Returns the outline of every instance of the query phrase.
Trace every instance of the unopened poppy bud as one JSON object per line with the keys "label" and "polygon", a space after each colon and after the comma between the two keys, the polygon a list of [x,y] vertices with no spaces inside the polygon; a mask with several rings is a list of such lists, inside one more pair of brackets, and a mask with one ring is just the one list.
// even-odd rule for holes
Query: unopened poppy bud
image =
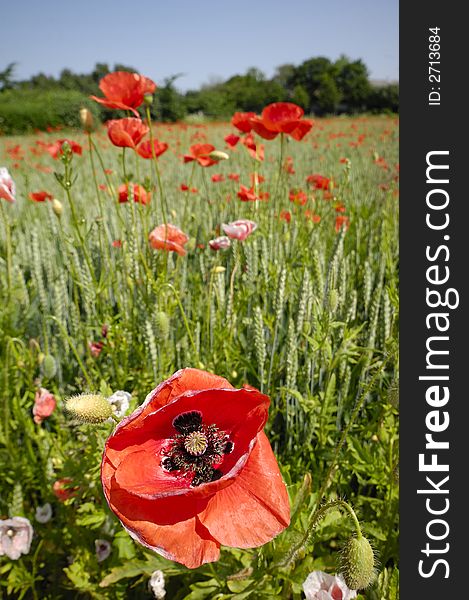
{"label": "unopened poppy bud", "polygon": [[226,268],[222,266],[215,266],[214,268],[213,266],[212,272],[215,274],[220,274],[225,272],[226,270]]}
{"label": "unopened poppy bud", "polygon": [[79,110],[80,121],[84,131],[88,133],[92,131],[93,127],[93,116],[90,110],[84,107]]}
{"label": "unopened poppy bud", "polygon": [[224,160],[228,160],[229,159],[229,155],[225,152],[216,150],[214,150],[209,154],[209,158],[216,161]]}
{"label": "unopened poppy bud", "polygon": [[168,315],[163,311],[159,311],[155,316],[156,323],[158,332],[158,335],[165,339],[169,338],[170,321]]}
{"label": "unopened poppy bud", "polygon": [[44,377],[50,379],[54,377],[57,371],[57,367],[55,359],[52,355],[49,354],[45,356],[41,366]]}
{"label": "unopened poppy bud", "polygon": [[144,104],[147,106],[151,106],[153,103],[153,95],[151,94],[145,94],[144,97]]}
{"label": "unopened poppy bud", "polygon": [[358,537],[351,537],[347,542],[341,553],[341,572],[348,587],[353,590],[363,589],[369,587],[372,583],[375,577],[375,559],[373,550],[368,540],[364,536]]}
{"label": "unopened poppy bud", "polygon": [[52,201],[52,209],[56,216],[60,218],[63,212],[63,206],[61,202],[57,199],[54,198]]}
{"label": "unopened poppy bud", "polygon": [[71,397],[66,401],[65,408],[69,414],[85,423],[102,423],[112,416],[113,411],[110,403],[102,395],[96,394],[80,394],[82,395]]}

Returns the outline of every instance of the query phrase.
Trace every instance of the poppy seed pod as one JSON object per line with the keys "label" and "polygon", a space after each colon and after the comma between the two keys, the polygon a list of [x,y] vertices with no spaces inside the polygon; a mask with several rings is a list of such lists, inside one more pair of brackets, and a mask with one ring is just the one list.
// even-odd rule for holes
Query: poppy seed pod
{"label": "poppy seed pod", "polygon": [[66,402],[65,408],[68,413],[74,417],[85,423],[91,423],[96,424],[104,422],[110,417],[111,417],[113,412],[111,404],[102,396],[98,394],[81,394],[81,395],[69,398]]}
{"label": "poppy seed pod", "polygon": [[353,590],[364,589],[371,585],[375,577],[375,560],[374,553],[369,541],[364,536],[358,537],[351,537],[342,550],[340,564],[341,562],[341,572],[348,587]]}

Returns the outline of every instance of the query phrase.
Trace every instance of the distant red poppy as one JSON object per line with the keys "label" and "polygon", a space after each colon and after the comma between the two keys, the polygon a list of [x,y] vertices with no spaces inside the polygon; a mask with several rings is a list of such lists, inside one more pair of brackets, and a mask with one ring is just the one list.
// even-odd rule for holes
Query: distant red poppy
{"label": "distant red poppy", "polygon": [[78,486],[70,485],[74,482],[70,477],[65,477],[55,481],[52,487],[52,490],[57,499],[62,502],[75,496],[76,496],[78,490]]}
{"label": "distant red poppy", "polygon": [[149,235],[149,241],[152,248],[175,252],[183,257],[186,253],[184,246],[188,241],[189,237],[177,227],[171,224],[166,225],[162,224],[153,229]]}
{"label": "distant red poppy", "polygon": [[105,106],[112,109],[131,110],[137,117],[139,113],[135,110],[143,103],[145,94],[153,94],[156,88],[155,83],[150,79],[136,73],[118,71],[109,74],[101,79],[99,86],[105,97],[99,98],[95,96],[91,96],[92,99]]}
{"label": "distant red poppy", "polygon": [[225,379],[204,371],[188,368],[177,372],[150,393],[142,406],[121,421],[106,442],[101,469],[101,479],[105,497],[110,507],[135,540],[168,558],[192,568],[218,560],[220,545],[242,548],[261,546],[271,540],[289,525],[290,509],[287,491],[267,437],[263,431],[268,415],[269,398],[256,390],[236,389]]}
{"label": "distant red poppy", "polygon": [[331,179],[321,175],[317,174],[313,174],[306,178],[307,183],[312,184],[314,189],[323,190],[328,190],[330,185]]}
{"label": "distant red poppy", "polygon": [[229,175],[228,173],[228,178],[233,181],[239,181],[240,177],[240,174],[234,173],[230,173]]}
{"label": "distant red poppy", "polygon": [[258,199],[257,195],[252,187],[249,189],[243,185],[242,186],[241,184],[240,189],[237,193],[238,198],[242,201],[246,202],[247,201],[254,201]]}
{"label": "distant red poppy", "polygon": [[316,224],[320,222],[322,220],[321,219],[320,215],[315,214],[314,211],[307,209],[304,214],[304,215],[306,219],[311,221]]}
{"label": "distant red poppy", "polygon": [[45,148],[50,155],[55,159],[59,159],[59,156],[63,154],[63,147],[64,143],[68,143],[72,153],[82,156],[82,146],[76,142],[72,140],[68,139],[60,139],[53,143],[45,145]]}
{"label": "distant red poppy", "polygon": [[195,160],[203,167],[208,167],[218,163],[218,161],[213,159],[208,155],[215,150],[215,146],[208,144],[195,144],[190,147],[190,154],[184,156],[184,163],[191,162]]}
{"label": "distant red poppy", "polygon": [[293,163],[293,158],[290,156],[288,156],[285,161],[284,166],[285,171],[289,174],[295,174],[295,171]]}
{"label": "distant red poppy", "polygon": [[211,178],[212,182],[216,183],[225,181],[225,178],[223,174],[215,174],[211,176]]}
{"label": "distant red poppy", "polygon": [[[151,141],[147,140],[140,143],[137,148],[137,152],[141,157],[145,159],[149,159],[153,158],[153,154],[152,150]],[[154,154],[157,159],[160,156],[165,153],[168,148],[168,144],[154,139],[153,142]]]}
{"label": "distant red poppy", "polygon": [[289,200],[297,205],[301,206],[305,205],[308,199],[308,197],[305,192],[299,189],[294,189],[289,191]]}
{"label": "distant red poppy", "polygon": [[350,224],[350,220],[348,216],[342,215],[338,215],[335,220],[335,231],[338,233],[344,226],[345,230],[348,230]]}
{"label": "distant red poppy", "polygon": [[[134,183],[132,189],[134,202],[144,205],[148,205],[151,200],[151,195],[143,186]],[[124,203],[129,201],[129,184],[121,184],[118,188],[118,197],[119,203]]]}
{"label": "distant red poppy", "polygon": [[286,210],[282,210],[279,216],[280,220],[283,220],[290,224],[291,221],[291,214],[290,212]]}
{"label": "distant red poppy", "polygon": [[277,102],[269,105],[264,108],[260,117],[255,116],[249,120],[253,130],[265,139],[269,140],[273,139],[280,133],[284,133],[299,141],[310,131],[313,125],[311,121],[302,119],[304,112],[302,108],[293,103],[283,102]]}
{"label": "distant red poppy", "polygon": [[49,200],[53,199],[53,195],[45,191],[40,191],[38,192],[30,192],[28,196],[29,196],[29,198],[35,202],[44,202],[45,200]]}
{"label": "distant red poppy", "polygon": [[228,145],[232,147],[236,146],[240,139],[240,137],[233,134],[228,134],[230,135],[225,136],[224,140]]}
{"label": "distant red poppy", "polygon": [[248,112],[244,113],[240,112],[236,112],[233,116],[231,121],[233,126],[244,133],[249,133],[252,129],[251,119],[256,117],[256,114],[253,112]]}
{"label": "distant red poppy", "polygon": [[143,138],[149,131],[149,127],[138,118],[129,117],[121,119],[108,121],[106,124],[110,141],[117,147],[128,147],[136,150],[136,148]]}
{"label": "distant red poppy", "polygon": [[119,239],[112,241],[112,247],[117,248],[122,248],[122,241]]}
{"label": "distant red poppy", "polygon": [[249,153],[255,160],[262,161],[264,160],[264,145],[262,144],[257,145],[252,134],[249,133],[241,139],[241,143],[246,147]]}

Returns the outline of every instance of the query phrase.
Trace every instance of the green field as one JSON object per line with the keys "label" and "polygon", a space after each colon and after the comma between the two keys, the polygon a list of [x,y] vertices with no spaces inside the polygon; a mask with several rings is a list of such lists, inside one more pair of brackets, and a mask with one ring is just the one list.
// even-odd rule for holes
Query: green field
{"label": "green field", "polygon": [[[237,131],[228,123],[154,125],[154,135],[170,147],[156,162],[110,145],[105,128],[93,134],[94,150],[90,155],[88,136],[75,130],[0,138],[0,166],[7,167],[17,186],[16,203],[0,200],[0,520],[19,515],[29,519],[35,531],[30,551],[17,561],[0,557],[0,589],[11,598],[151,598],[147,581],[156,568],[164,571],[168,599],[237,598],[302,598],[302,583],[312,570],[336,573],[340,549],[355,530],[346,513],[332,510],[311,529],[311,517],[324,502],[344,499],[352,506],[377,555],[375,582],[358,596],[369,599],[397,599],[398,567],[398,367],[396,353],[398,320],[398,119],[383,117],[317,119],[312,130],[300,143],[290,138],[265,141],[265,160],[257,162],[241,144],[228,148],[223,137]],[[292,525],[262,549],[241,550],[222,547],[220,561],[191,570],[165,559],[131,540],[107,505],[99,478],[102,450],[114,424],[84,425],[70,418],[62,408],[70,395],[99,392],[107,397],[119,389],[132,393],[131,410],[158,384],[183,367],[193,367],[223,376],[237,388],[249,383],[272,398],[266,431],[286,482],[292,505]],[[148,233],[166,220],[188,235],[185,257],[150,247]],[[244,241],[233,240],[227,250],[212,251],[207,242],[222,234],[221,225],[240,219],[254,220],[258,228]],[[209,143],[230,156],[207,169],[181,159],[195,143]],[[58,408],[40,424],[33,421],[35,392],[42,386],[55,395]],[[144,185],[151,195],[151,203],[118,202],[118,187],[126,180]],[[64,137],[80,143],[84,152],[67,160],[53,158],[45,147]],[[68,477],[75,493],[68,500],[59,499],[52,489],[55,481]],[[244,202],[237,195],[241,184],[268,198]],[[45,524],[35,520],[36,508],[48,503],[52,505],[52,518]],[[332,180],[327,190],[316,189],[306,178],[317,173]],[[111,554],[98,562],[94,540],[110,541]],[[28,195],[46,190],[56,201],[34,202]],[[254,173],[265,179],[252,185]]]}

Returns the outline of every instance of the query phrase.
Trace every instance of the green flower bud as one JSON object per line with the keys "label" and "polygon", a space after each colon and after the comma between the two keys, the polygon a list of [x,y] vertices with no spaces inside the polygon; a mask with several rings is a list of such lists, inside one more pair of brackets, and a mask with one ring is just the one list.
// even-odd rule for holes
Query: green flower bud
{"label": "green flower bud", "polygon": [[55,359],[52,355],[49,354],[45,356],[43,361],[41,365],[43,375],[48,379],[52,379],[55,375],[57,371],[57,367]]}
{"label": "green flower bud", "polygon": [[342,550],[340,564],[342,574],[348,587],[353,590],[363,589],[369,587],[375,579],[375,559],[373,550],[368,540],[364,536],[359,537],[351,537]]}
{"label": "green flower bud", "polygon": [[70,398],[66,401],[65,406],[66,411],[72,416],[80,420],[85,423],[91,423],[95,424],[104,422],[111,417],[113,412],[111,404],[102,395],[96,394],[82,394]]}

